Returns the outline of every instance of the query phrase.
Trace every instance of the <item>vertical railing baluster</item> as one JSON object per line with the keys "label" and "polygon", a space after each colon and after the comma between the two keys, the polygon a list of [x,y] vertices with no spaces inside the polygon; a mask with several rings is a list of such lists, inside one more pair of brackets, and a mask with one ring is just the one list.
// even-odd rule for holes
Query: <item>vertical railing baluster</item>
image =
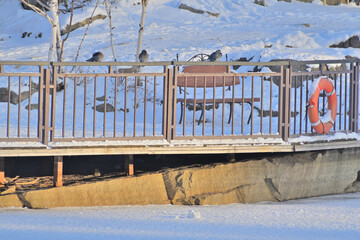
{"label": "vertical railing baluster", "polygon": [[260,98],[261,96],[260,103],[260,134],[264,134],[263,131],[263,104],[264,88],[264,76],[261,76],[261,87],[260,91],[261,89]]}
{"label": "vertical railing baluster", "polygon": [[303,103],[303,76],[301,76],[300,81],[301,81],[300,88],[300,103],[299,118],[299,134],[302,134],[302,124],[303,126],[302,119]]}
{"label": "vertical railing baluster", "polygon": [[9,139],[10,135],[10,101],[11,93],[10,88],[11,78],[9,75],[8,80],[8,96],[7,111],[7,136]]}
{"label": "vertical railing baluster", "polygon": [[83,113],[83,138],[87,137],[86,136],[86,110],[87,94],[87,77],[85,77],[84,88],[84,98]]}
{"label": "vertical railing baluster", "polygon": [[31,101],[32,89],[31,89],[32,87],[31,76],[29,76],[29,94],[28,109],[28,116],[27,137],[30,138],[30,126],[31,124],[30,125],[31,113],[30,115],[31,111]]}
{"label": "vertical railing baluster", "polygon": [[115,83],[114,98],[114,124],[113,135],[114,139],[116,137],[117,121],[117,98],[118,84],[117,77],[115,77],[115,81],[114,85]]}
{"label": "vertical railing baluster", "polygon": [[[251,113],[251,130],[250,135],[253,135],[254,118],[253,110],[254,106],[255,105],[251,104],[250,115]],[[251,102],[254,103],[254,76],[252,76],[252,80],[251,95]]]}
{"label": "vertical railing baluster", "polygon": [[63,99],[63,108],[62,125],[62,138],[66,137],[65,136],[65,125],[66,117],[65,119],[66,105],[66,99],[67,83],[67,78],[65,75],[64,82]]}
{"label": "vertical railing baluster", "polygon": [[104,109],[103,126],[103,138],[106,139],[106,123],[107,107],[107,77],[105,77],[104,80]]}
{"label": "vertical railing baluster", "polygon": [[154,100],[153,109],[153,136],[156,136],[156,89],[157,81],[156,81],[157,79],[155,75],[154,80],[154,98],[153,102]]}
{"label": "vertical railing baluster", "polygon": [[[294,114],[293,123],[294,121],[293,128],[294,128],[293,131],[294,136],[296,133],[296,121],[297,99],[297,82],[299,78],[298,76],[293,77],[295,78],[295,82],[294,85],[295,83],[294,92],[294,107],[293,112],[294,110]],[[291,78],[291,81],[293,81],[293,78]],[[291,116],[291,110],[290,112],[290,118]],[[289,83],[292,84],[292,82]]]}
{"label": "vertical railing baluster", "polygon": [[273,86],[273,78],[271,75],[270,80],[270,95],[269,93],[270,97],[270,110],[269,119],[270,117],[269,122],[269,127],[270,135],[272,135],[272,103],[273,91],[272,93],[273,89],[272,90]]}
{"label": "vertical railing baluster", "polygon": [[309,87],[309,76],[306,76],[306,92],[305,96],[306,102],[306,107],[305,122],[305,133],[308,133],[308,108],[307,110],[308,106],[308,103],[309,99],[308,101]]}
{"label": "vertical railing baluster", "polygon": [[347,100],[348,85],[347,83],[348,79],[348,75],[346,72],[345,77],[345,92],[344,107],[344,130],[347,131],[347,103],[348,105]]}
{"label": "vertical railing baluster", "polygon": [[96,110],[97,106],[96,105],[96,97],[97,93],[96,95],[97,85],[97,76],[95,76],[94,81],[94,90],[93,107],[93,137],[97,136],[96,135]]}
{"label": "vertical railing baluster", "polygon": [[194,97],[193,112],[193,136],[195,136],[195,125],[196,119],[195,121],[196,106],[197,102],[196,99],[197,83],[197,77],[194,77]]}
{"label": "vertical railing baluster", "polygon": [[212,134],[214,137],[215,133],[215,120],[216,122],[215,117],[215,107],[216,101],[215,103],[216,95],[216,89],[215,91],[216,85],[216,80],[214,76],[213,78],[213,107],[212,122]]}
{"label": "vertical railing baluster", "polygon": [[[186,119],[186,112],[187,96],[187,76],[185,76],[184,79],[185,83],[184,81],[184,103],[182,111],[183,111],[183,136],[185,136]],[[195,107],[195,104],[194,105]]]}
{"label": "vertical railing baluster", "polygon": [[136,117],[137,111],[137,87],[138,77],[135,77],[135,86],[134,101],[134,115],[133,130],[133,137],[136,137],[136,119],[137,115]]}
{"label": "vertical railing baluster", "polygon": [[203,104],[202,109],[203,113],[202,126],[203,124],[202,129],[202,135],[205,136],[205,114],[206,98],[206,83],[207,81],[205,76],[204,78],[204,83],[203,98]]}
{"label": "vertical railing baluster", "polygon": [[242,79],[242,102],[241,106],[242,108],[241,112],[242,110],[241,125],[241,134],[244,135],[244,107],[245,101],[244,103],[245,95],[245,76],[243,76]]}
{"label": "vertical railing baluster", "polygon": [[232,121],[231,128],[231,135],[234,135],[234,123],[235,107],[235,84],[236,78],[234,75],[232,78],[233,83],[232,86],[232,94],[231,111],[231,123]]}
{"label": "vertical railing baluster", "polygon": [[223,75],[222,80],[222,137],[225,133],[225,120],[224,122],[225,114],[225,78]]}
{"label": "vertical railing baluster", "polygon": [[124,135],[122,136],[126,137],[127,119],[127,95],[128,85],[127,87],[128,83],[128,78],[129,77],[125,76],[125,82],[124,103],[124,131],[123,129]]}
{"label": "vertical railing baluster", "polygon": [[341,122],[342,124],[342,100],[343,96],[342,92],[343,78],[343,74],[340,74],[340,78],[339,82],[340,80],[339,86],[340,84],[339,88],[340,88],[338,95],[339,93],[339,130],[343,130],[342,126]]}
{"label": "vertical railing baluster", "polygon": [[72,136],[75,137],[76,119],[76,106],[77,102],[76,104],[77,87],[77,77],[75,77],[74,84],[74,94],[73,105],[74,103],[73,108],[73,131]]}
{"label": "vertical railing baluster", "polygon": [[147,109],[147,83],[148,79],[147,81],[147,76],[145,76],[145,85],[144,100],[144,124],[143,135],[145,138],[146,134],[146,123],[147,113],[146,115]]}
{"label": "vertical railing baluster", "polygon": [[20,138],[20,134],[21,118],[21,76],[19,76],[19,81],[18,96],[18,122],[17,137]]}

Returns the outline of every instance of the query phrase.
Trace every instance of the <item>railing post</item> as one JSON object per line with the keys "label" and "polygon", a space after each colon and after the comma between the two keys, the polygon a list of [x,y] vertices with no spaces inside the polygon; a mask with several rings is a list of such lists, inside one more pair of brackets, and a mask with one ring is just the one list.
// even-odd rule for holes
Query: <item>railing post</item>
{"label": "railing post", "polygon": [[48,145],[49,137],[49,117],[50,117],[49,113],[50,107],[49,109],[50,93],[50,81],[51,73],[50,69],[44,69],[43,89],[41,89],[43,98],[41,99],[43,100],[42,107],[43,114],[41,126],[42,132],[42,142],[43,144]]}
{"label": "railing post", "polygon": [[174,71],[172,68],[167,68],[167,76],[168,82],[166,91],[165,96],[166,94],[166,106],[164,106],[164,109],[166,109],[164,113],[165,121],[165,137],[168,142],[170,142],[174,137],[175,133],[175,129],[176,107],[176,76],[175,78],[176,67],[174,67]]}
{"label": "railing post", "polygon": [[[41,98],[40,105],[42,108],[42,121],[40,122],[41,126],[42,142],[43,144],[48,145],[49,139],[51,142],[53,137],[54,121],[54,109],[55,105],[56,87],[56,71],[55,67],[51,65],[50,68],[52,69],[44,69],[43,80],[41,87],[41,92],[42,96]],[[50,95],[53,97],[50,99]],[[51,124],[53,126],[50,126],[50,122]]]}
{"label": "railing post", "polygon": [[279,85],[280,90],[279,99],[279,131],[280,135],[285,142],[287,142],[290,134],[290,102],[291,80],[291,74],[290,76],[291,69],[291,65],[287,66],[283,66],[281,67],[282,71],[282,78]]}
{"label": "railing post", "polygon": [[357,132],[358,128],[358,115],[359,87],[359,64],[358,62],[356,63],[351,63],[351,68],[352,72],[350,75],[350,86],[349,93],[350,91],[349,102],[349,130],[352,132]]}

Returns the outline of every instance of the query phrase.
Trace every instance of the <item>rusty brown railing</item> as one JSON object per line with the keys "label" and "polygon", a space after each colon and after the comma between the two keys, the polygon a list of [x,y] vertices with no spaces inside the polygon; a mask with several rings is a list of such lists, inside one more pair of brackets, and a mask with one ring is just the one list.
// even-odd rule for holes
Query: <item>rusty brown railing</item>
{"label": "rusty brown railing", "polygon": [[[124,63],[113,62],[95,63],[6,62],[0,62],[0,142],[25,141],[38,142],[47,145],[51,142],[87,141],[158,140],[169,141],[195,139],[276,138],[282,139],[286,142],[291,138],[315,134],[311,128],[307,114],[308,95],[312,81],[318,77],[325,76],[333,80],[338,98],[338,114],[333,128],[329,133],[342,132],[358,132],[359,118],[359,59],[347,60],[315,61],[233,62],[182,62]],[[319,100],[319,114],[325,114],[327,107],[327,98],[323,94]]]}

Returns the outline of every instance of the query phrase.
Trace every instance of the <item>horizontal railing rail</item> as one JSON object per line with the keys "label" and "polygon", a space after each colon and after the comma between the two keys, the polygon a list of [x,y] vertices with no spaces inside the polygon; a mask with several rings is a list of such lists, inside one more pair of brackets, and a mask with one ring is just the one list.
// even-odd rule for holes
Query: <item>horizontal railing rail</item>
{"label": "horizontal railing rail", "polygon": [[[337,116],[330,134],[338,132],[359,132],[359,58],[346,60],[334,60],[304,61],[284,60],[265,62],[232,61],[228,62],[196,62],[174,61],[140,63],[128,62],[40,62],[0,61],[0,141],[24,141],[39,142],[47,145],[54,142],[88,141],[157,140],[168,141],[196,139],[213,139],[215,144],[223,139],[278,138],[286,142],[291,138],[316,134],[311,127],[307,112],[309,98],[312,82],[319,77],[327,77],[334,83],[337,99]],[[319,111],[320,117],[326,113],[328,106],[326,94],[321,94],[319,101]]]}

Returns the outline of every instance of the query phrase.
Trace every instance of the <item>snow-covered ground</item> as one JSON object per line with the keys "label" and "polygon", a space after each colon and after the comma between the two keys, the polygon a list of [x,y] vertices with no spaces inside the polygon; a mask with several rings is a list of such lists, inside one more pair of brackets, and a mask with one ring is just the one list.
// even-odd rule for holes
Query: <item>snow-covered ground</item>
{"label": "snow-covered ground", "polygon": [[320,197],[303,200],[296,200],[279,203],[236,204],[217,206],[177,206],[165,205],[100,207],[82,208],[70,208],[35,210],[25,209],[0,209],[0,237],[8,240],[17,239],[51,239],[55,240],[72,239],[80,240],[85,239],[210,239],[340,239],[360,239],[360,193],[352,194]]}
{"label": "snow-covered ground", "polygon": [[[185,61],[194,55],[200,53],[205,53],[209,54],[217,49],[222,50],[224,62],[226,53],[229,59],[254,56],[253,61],[265,61],[288,58],[299,60],[342,59],[347,55],[360,56],[360,49],[339,49],[329,48],[330,45],[343,41],[352,36],[360,34],[359,26],[360,22],[360,7],[354,4],[335,6],[325,6],[317,0],[312,4],[297,2],[288,3],[271,0],[266,7],[254,4],[252,0],[151,0],[148,5],[144,31],[143,48],[147,49],[150,55],[150,61],[172,61],[179,53],[179,59]],[[1,0],[0,19],[0,61],[13,60],[42,61],[47,60],[50,34],[50,25],[47,19],[30,11],[23,11],[18,1],[8,0]],[[141,13],[141,5],[137,4],[140,0],[117,0],[113,6],[112,13],[114,32],[114,43],[118,61],[134,61]],[[107,18],[103,20],[96,20],[90,27],[80,52],[79,61],[85,61],[96,51],[102,51],[105,56],[104,61],[112,61],[113,57],[110,45],[109,23]],[[64,61],[73,61],[86,28],[86,26],[71,33],[69,39],[65,42]],[[73,23],[80,21],[90,16],[96,1],[92,1],[87,8],[76,10]],[[219,17],[213,17],[207,14],[197,14],[184,10],[178,9],[180,3],[202,10],[219,13]],[[61,30],[69,22],[70,14],[60,14],[60,20]],[[95,14],[102,14],[106,15],[105,6],[101,4],[96,9]]]}

